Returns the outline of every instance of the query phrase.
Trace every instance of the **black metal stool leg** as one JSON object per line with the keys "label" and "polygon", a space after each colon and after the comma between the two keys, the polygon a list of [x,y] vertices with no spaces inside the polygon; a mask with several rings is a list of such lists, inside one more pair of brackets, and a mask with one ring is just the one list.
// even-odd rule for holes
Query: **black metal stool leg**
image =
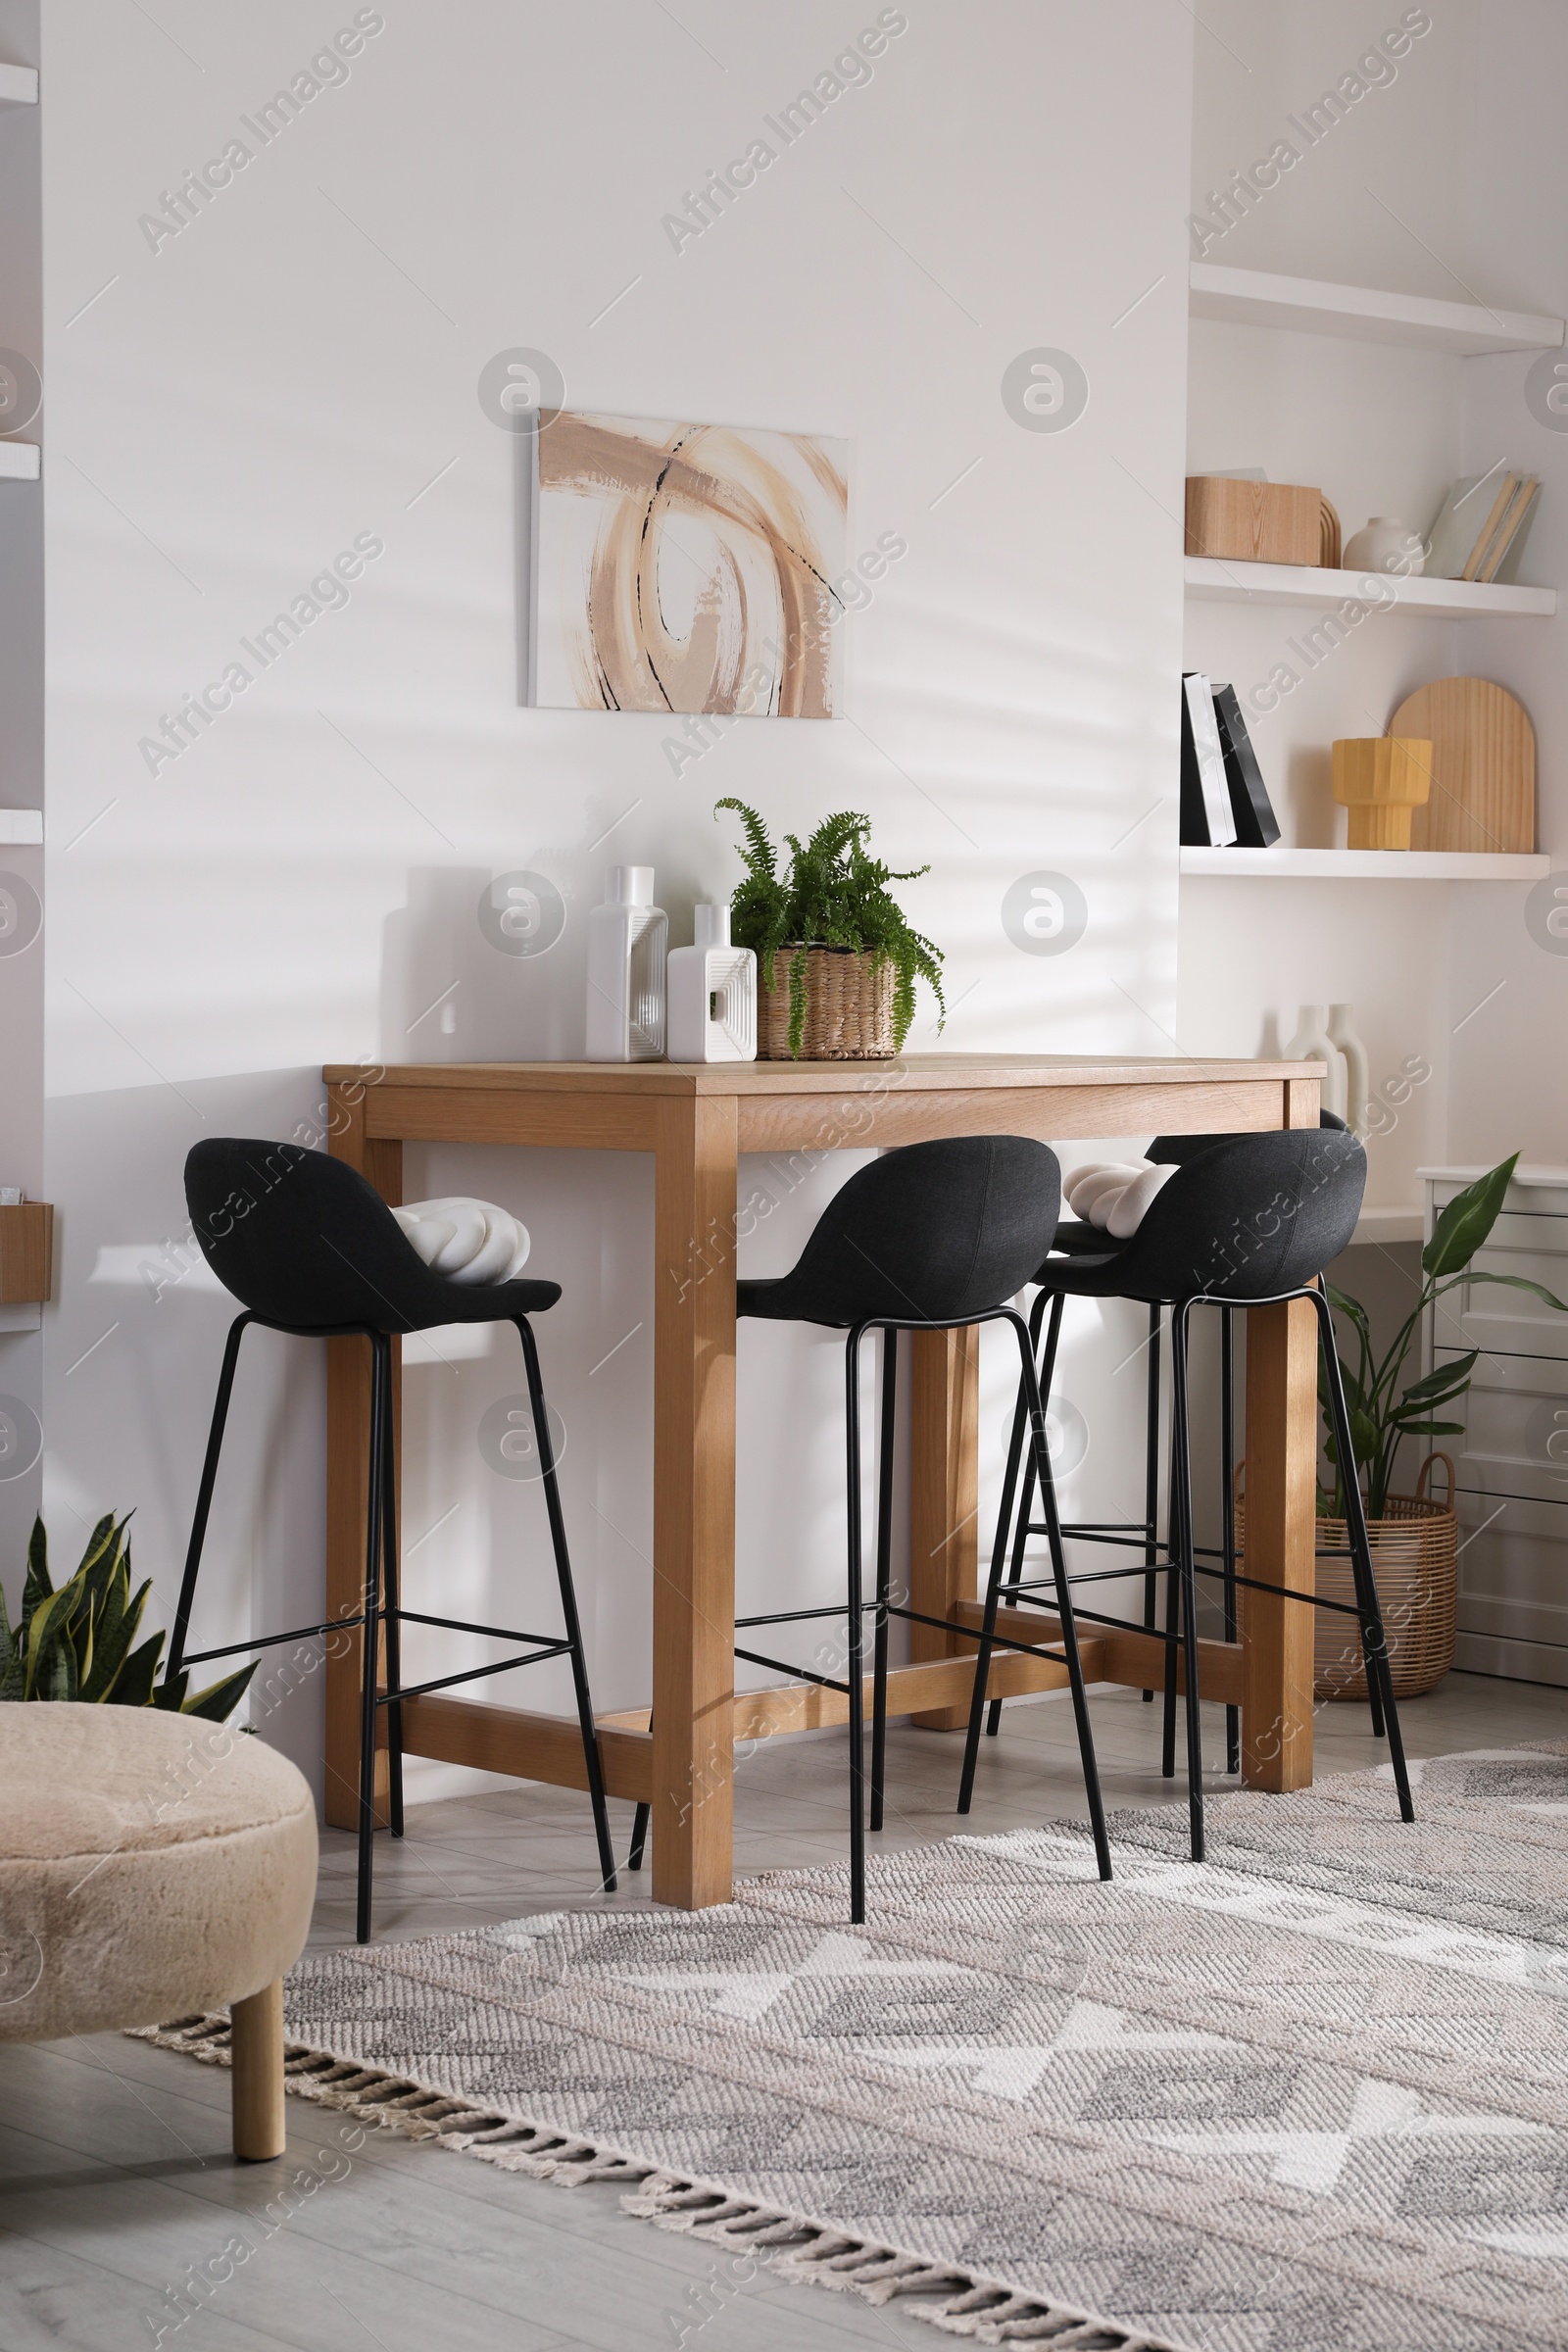
{"label": "black metal stool leg", "polygon": [[[1017,1503],[1016,1533],[1008,1577],[1008,1586],[1015,1586],[1021,1578],[1033,1496],[1033,1454],[1029,1448],[1021,1495],[1018,1485],[1020,1463],[1024,1458],[1028,1408],[1021,1381],[1017,1394],[1000,1505],[994,1562],[1001,1560],[1007,1537],[1013,1530],[1013,1505]],[[1039,1335],[1048,1297],[1044,1291],[1038,1293],[1030,1316],[1031,1345],[1038,1352]],[[986,1735],[995,1739],[999,1734],[1002,1715],[1001,1699],[991,1702],[986,1721]]]}
{"label": "black metal stool leg", "polygon": [[[1145,1627],[1154,1632],[1157,1621],[1158,1499],[1160,1413],[1160,1346],[1161,1308],[1157,1301],[1150,1304],[1146,1453],[1145,1584]],[[1152,1703],[1154,1695],[1152,1689],[1143,1690],[1144,1702]]]}
{"label": "black metal stool leg", "polygon": [[210,1510],[241,1339],[252,1317],[248,1310],[234,1319],[227,1336],[169,1651],[166,1679],[173,1682],[181,1668]]}
{"label": "black metal stool leg", "polygon": [[1167,1504],[1167,1543],[1165,1632],[1161,1763],[1161,1777],[1169,1779],[1175,1776],[1175,1738],[1177,1690],[1176,1641],[1179,1625],[1179,1579],[1176,1563],[1181,1555],[1182,1492],[1177,1463],[1177,1429],[1173,1403]]}
{"label": "black metal stool leg", "polygon": [[[1020,1584],[1037,1474],[1036,1453],[1029,1425],[1027,1384],[1020,1380],[1007,1470],[986,1595],[982,1671],[976,1673],[957,1810],[966,1815],[970,1808],[991,1654],[991,1641],[999,1605]],[[1045,1387],[1041,1393],[1049,1398],[1064,1303],[1061,1295],[1049,1296],[1051,1321],[1044,1357]],[[1016,1477],[1018,1466],[1012,1447],[1025,1447],[1019,1504],[1010,1565],[1004,1583],[1003,1563],[1009,1525],[1009,1483]],[[1043,1316],[1049,1295],[1041,1291],[1031,1311],[1028,1336],[1031,1367],[1037,1359]],[[1003,1704],[998,1698],[990,1703],[987,1736],[998,1736]],[[1059,1532],[1054,1539],[1053,1562],[1054,1576],[1058,1574]],[[1053,1493],[1050,1526],[1056,1525]]]}
{"label": "black metal stool leg", "polygon": [[1356,1476],[1350,1432],[1329,1304],[1321,1289],[1308,1292],[1317,1312],[1338,1454],[1345,1469],[1348,1535],[1352,1563],[1368,1690],[1380,1696],[1382,1709],[1402,1821],[1413,1822],[1414,1815],[1362,1500]]}
{"label": "black metal stool leg", "polygon": [[367,1553],[361,1648],[362,1709],[358,1832],[357,1940],[363,1944],[370,1941],[380,1633],[380,1577],[382,1554],[383,1459],[387,1417],[386,1394],[390,1378],[390,1344],[382,1334],[371,1336],[371,1382],[369,1454],[367,1507]]}
{"label": "black metal stool leg", "polygon": [[383,1619],[386,1661],[388,1783],[388,1818],[391,1837],[401,1838],[404,1834],[403,1740],[401,1706],[394,1695],[401,1688],[400,1579],[395,1424],[389,1344],[387,1376],[383,1385],[382,1487]]}
{"label": "black metal stool leg", "polygon": [[648,1829],[651,1816],[651,1808],[647,1803],[639,1802],[635,1809],[632,1833],[625,1867],[629,1874],[639,1872],[643,1866]]}
{"label": "black metal stool leg", "polygon": [[873,1723],[869,1827],[873,1833],[883,1828],[886,1742],[891,1543],[898,1332],[886,1326],[882,1331],[876,1581],[876,1602],[873,1672]]}
{"label": "black metal stool leg", "polygon": [[526,1316],[514,1318],[522,1349],[562,1607],[592,1811],[601,1868],[603,1892],[614,1892],[617,1883],[579,1619],[536,1343]]}
{"label": "black metal stool leg", "polygon": [[[1195,1561],[1191,1487],[1191,1439],[1188,1408],[1188,1373],[1189,1306],[1181,1303],[1172,1312],[1172,1379],[1175,1437],[1174,1457],[1180,1503],[1179,1550],[1174,1570],[1180,1589],[1192,1859],[1204,1860],[1204,1824]],[[1176,1655],[1174,1645],[1168,1650],[1171,1671]]]}
{"label": "black metal stool leg", "polygon": [[[1061,1294],[1038,1294],[1029,1323],[1033,1358],[1039,1368],[1037,1376],[1043,1400],[1049,1405],[1065,1300]],[[1037,1477],[1033,1444],[1024,1447],[1023,1482],[1009,1568],[1001,1592],[1001,1602],[1006,1604],[1023,1581]],[[990,1702],[986,1735],[995,1738],[1000,1731],[1003,1704],[1000,1698]],[[1027,1424],[1023,1389],[1020,1383],[1018,1421],[1021,1435]],[[1050,1320],[1043,1353],[1040,1343],[1041,1326],[1049,1297]]]}
{"label": "black metal stool leg", "polygon": [[[1112,1870],[1074,1616],[1050,1460],[1043,1404],[1028,1334],[1022,1318],[1014,1312],[1007,1316],[1017,1334],[1028,1391],[1034,1454],[1047,1524],[1062,1647],[1066,1659],[1099,1875],[1105,1882],[1111,1878]],[[1057,1295],[1047,1362],[1049,1371],[1053,1369],[1061,1299]]]}
{"label": "black metal stool leg", "polygon": [[[1222,1561],[1223,1570],[1224,1637],[1229,1644],[1237,1642],[1238,1630],[1234,1469],[1235,1437],[1234,1420],[1234,1311],[1229,1305],[1221,1308]],[[1241,1768],[1241,1710],[1236,1705],[1226,1705],[1226,1773],[1237,1774]]]}
{"label": "black metal stool leg", "polygon": [[863,1924],[865,1914],[863,1661],[858,1352],[862,1327],[858,1325],[849,1335],[846,1351],[847,1490],[848,1511],[848,1681],[851,1818],[850,1825],[851,1924]]}

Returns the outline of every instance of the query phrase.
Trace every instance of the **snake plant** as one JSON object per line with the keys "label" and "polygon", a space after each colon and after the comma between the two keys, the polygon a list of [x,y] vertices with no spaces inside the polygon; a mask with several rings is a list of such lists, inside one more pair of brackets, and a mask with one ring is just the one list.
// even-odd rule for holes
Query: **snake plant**
{"label": "snake plant", "polygon": [[165,1636],[161,1631],[134,1647],[151,1581],[130,1592],[130,1547],[125,1535],[129,1514],[118,1521],[111,1512],[94,1527],[80,1563],[69,1582],[55,1590],[49,1574],[46,1532],[40,1517],[33,1524],[19,1622],[13,1632],[0,1587],[0,1701],[61,1700],[156,1707],[222,1722],[230,1714],[256,1670],[254,1662],[190,1694],[187,1672],[156,1681]]}
{"label": "snake plant", "polygon": [[[746,838],[741,853],[748,870],[732,899],[732,934],[735,944],[757,952],[763,990],[772,988],[776,953],[814,945],[871,954],[878,965],[891,961],[895,972],[893,1014],[895,1049],[901,1051],[913,1018],[916,976],[928,981],[946,1017],[941,979],[942,952],[911,927],[885,886],[891,881],[919,878],[929,866],[900,871],[871,857],[866,849],[870,817],[846,811],[824,818],[804,846],[793,833],[784,837],[792,856],[787,872],[779,874],[779,857],[758,812],[735,798],[724,798],[714,806],[738,814]],[[808,959],[803,953],[791,952],[789,1051],[798,1059],[803,1042],[808,991]]]}

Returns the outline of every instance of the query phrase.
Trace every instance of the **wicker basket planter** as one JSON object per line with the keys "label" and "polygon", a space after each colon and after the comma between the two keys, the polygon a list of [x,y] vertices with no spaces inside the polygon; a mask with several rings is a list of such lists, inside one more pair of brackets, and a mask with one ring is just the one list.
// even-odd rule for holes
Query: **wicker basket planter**
{"label": "wicker basket planter", "polygon": [[[1453,1506],[1453,1467],[1447,1455],[1435,1452],[1422,1466],[1414,1495],[1389,1495],[1387,1515],[1367,1522],[1374,1573],[1389,1649],[1395,1694],[1401,1699],[1432,1690],[1453,1666],[1456,1634],[1457,1522]],[[1321,1699],[1366,1700],[1367,1690],[1358,1628],[1353,1619],[1327,1610],[1314,1612],[1314,1694]],[[1315,1591],[1326,1599],[1354,1605],[1351,1560],[1318,1556]],[[1319,1517],[1316,1523],[1317,1551],[1345,1551],[1349,1544],[1346,1521]],[[1442,1462],[1448,1477],[1448,1501],[1441,1505],[1426,1493],[1433,1462]],[[1236,1526],[1239,1549],[1244,1536],[1244,1505],[1238,1498]]]}
{"label": "wicker basket planter", "polygon": [[805,956],[807,1000],[801,1057],[808,1060],[892,1058],[895,1054],[894,1029],[895,967],[890,957],[878,962],[871,953],[814,946],[780,948],[775,955],[772,988],[759,987],[759,1057],[790,1059],[790,972],[795,958]]}

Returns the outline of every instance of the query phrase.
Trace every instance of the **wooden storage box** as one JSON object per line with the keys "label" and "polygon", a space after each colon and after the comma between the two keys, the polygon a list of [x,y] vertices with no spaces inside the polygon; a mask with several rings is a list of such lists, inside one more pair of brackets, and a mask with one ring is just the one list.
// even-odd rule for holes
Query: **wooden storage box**
{"label": "wooden storage box", "polygon": [[1186,551],[1189,556],[1312,566],[1321,563],[1323,499],[1319,488],[1195,475],[1186,481]]}
{"label": "wooden storage box", "polygon": [[52,1273],[53,1204],[25,1201],[20,1204],[0,1205],[0,1304],[47,1302],[52,1295]]}

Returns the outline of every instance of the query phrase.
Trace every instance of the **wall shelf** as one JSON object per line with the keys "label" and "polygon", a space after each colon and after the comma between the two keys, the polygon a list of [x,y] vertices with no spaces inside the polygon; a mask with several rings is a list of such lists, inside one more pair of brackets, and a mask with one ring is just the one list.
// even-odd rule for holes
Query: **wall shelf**
{"label": "wall shelf", "polygon": [[1276,846],[1266,849],[1182,847],[1179,868],[1183,876],[1300,878],[1400,881],[1536,881],[1552,872],[1552,858],[1545,853],[1533,854],[1376,851]]}
{"label": "wall shelf", "polygon": [[[1330,609],[1352,597],[1365,602],[1367,573],[1190,556],[1185,559],[1186,595],[1192,600],[1255,605],[1293,604],[1307,609]],[[1456,618],[1549,618],[1557,610],[1557,592],[1553,588],[1490,584],[1439,578],[1409,578],[1393,573],[1376,575],[1379,585],[1393,590],[1392,608],[1412,615]]]}
{"label": "wall shelf", "polygon": [[1565,332],[1562,318],[1202,263],[1190,264],[1190,316],[1197,318],[1421,347],[1470,356],[1562,347]]}
{"label": "wall shelf", "polygon": [[38,101],[38,74],[36,70],[6,64],[0,66],[0,105],[36,105]]}
{"label": "wall shelf", "polygon": [[37,481],[40,477],[40,450],[38,444],[0,440],[0,480],[9,479]]}
{"label": "wall shelf", "polygon": [[34,809],[0,808],[0,846],[39,846],[43,840],[43,811]]}

